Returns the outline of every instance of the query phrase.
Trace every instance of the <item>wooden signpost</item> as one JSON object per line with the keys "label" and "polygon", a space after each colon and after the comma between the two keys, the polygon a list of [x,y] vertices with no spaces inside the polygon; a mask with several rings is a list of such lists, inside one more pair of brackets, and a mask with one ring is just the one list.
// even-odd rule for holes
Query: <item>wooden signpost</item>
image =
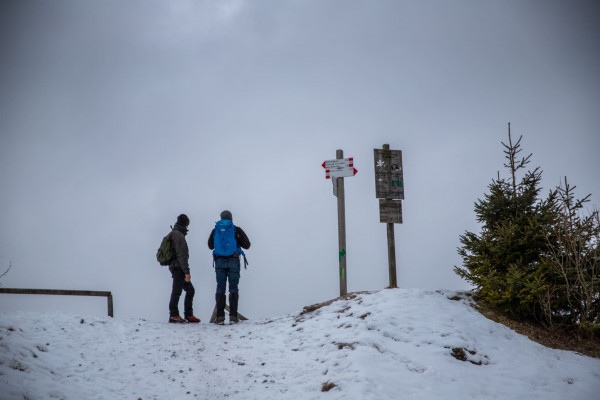
{"label": "wooden signpost", "polygon": [[389,261],[389,287],[393,288],[397,288],[396,269],[395,244],[394,231],[394,223],[402,223],[402,205],[401,200],[404,199],[404,184],[402,162],[402,152],[399,150],[390,150],[389,144],[384,144],[382,149],[374,149],[374,161],[376,194],[376,198],[379,198],[380,214],[380,222],[387,224],[388,259]]}
{"label": "wooden signpost", "polygon": [[333,183],[333,194],[337,197],[338,215],[338,231],[339,255],[340,296],[347,294],[346,265],[346,240],[345,217],[345,204],[344,181],[344,177],[352,177],[358,172],[354,167],[354,163],[353,158],[343,158],[343,150],[339,149],[336,152],[336,160],[326,160],[321,166],[325,169],[326,179],[331,179]]}

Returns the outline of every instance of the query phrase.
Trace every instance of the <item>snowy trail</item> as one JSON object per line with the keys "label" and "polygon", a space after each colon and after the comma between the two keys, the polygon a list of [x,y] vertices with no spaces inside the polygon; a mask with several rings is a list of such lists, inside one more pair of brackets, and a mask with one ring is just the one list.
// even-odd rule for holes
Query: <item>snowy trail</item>
{"label": "snowy trail", "polygon": [[[501,325],[486,319],[470,307],[468,299],[452,300],[454,292],[394,289],[373,293],[356,294],[353,299],[339,300],[310,312],[257,321],[246,321],[237,325],[217,326],[208,323],[180,325],[140,320],[127,320],[59,314],[0,313],[0,399],[255,399],[397,399],[594,399],[600,389],[600,360],[543,347]],[[327,392],[321,390],[327,381],[335,385]],[[464,362],[451,354],[461,349]]]}

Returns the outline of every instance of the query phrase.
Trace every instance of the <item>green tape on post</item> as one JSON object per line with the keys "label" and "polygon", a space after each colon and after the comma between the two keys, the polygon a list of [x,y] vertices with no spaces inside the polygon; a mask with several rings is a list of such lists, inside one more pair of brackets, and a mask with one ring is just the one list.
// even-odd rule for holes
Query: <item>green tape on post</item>
{"label": "green tape on post", "polygon": [[[339,253],[339,260],[340,264],[342,262],[342,258],[346,255],[346,253],[345,249],[342,249]],[[340,265],[340,271],[339,271],[341,280],[342,279],[344,279],[345,272],[343,267],[344,266]]]}
{"label": "green tape on post", "polygon": [[343,261],[342,260],[342,257],[346,255],[346,253],[345,249],[342,249],[339,253],[339,262]]}

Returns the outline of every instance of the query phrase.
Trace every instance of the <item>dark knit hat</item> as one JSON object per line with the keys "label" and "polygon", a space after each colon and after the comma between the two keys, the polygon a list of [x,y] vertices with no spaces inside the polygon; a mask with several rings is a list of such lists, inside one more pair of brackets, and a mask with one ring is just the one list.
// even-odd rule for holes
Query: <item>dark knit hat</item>
{"label": "dark knit hat", "polygon": [[177,223],[181,225],[186,227],[189,226],[190,221],[187,215],[183,214],[180,214],[177,218]]}
{"label": "dark knit hat", "polygon": [[230,211],[226,210],[223,210],[220,215],[221,219],[225,219],[232,220],[232,213]]}

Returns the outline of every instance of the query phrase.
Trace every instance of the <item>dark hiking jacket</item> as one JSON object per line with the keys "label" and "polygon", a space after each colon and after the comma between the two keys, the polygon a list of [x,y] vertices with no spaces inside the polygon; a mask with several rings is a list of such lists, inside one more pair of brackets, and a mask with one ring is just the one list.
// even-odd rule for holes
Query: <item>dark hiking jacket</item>
{"label": "dark hiking jacket", "polygon": [[188,231],[185,227],[179,224],[175,224],[173,231],[172,237],[173,245],[175,252],[176,256],[168,267],[172,271],[179,269],[185,274],[190,274],[189,263],[189,251],[187,243],[185,237]]}

